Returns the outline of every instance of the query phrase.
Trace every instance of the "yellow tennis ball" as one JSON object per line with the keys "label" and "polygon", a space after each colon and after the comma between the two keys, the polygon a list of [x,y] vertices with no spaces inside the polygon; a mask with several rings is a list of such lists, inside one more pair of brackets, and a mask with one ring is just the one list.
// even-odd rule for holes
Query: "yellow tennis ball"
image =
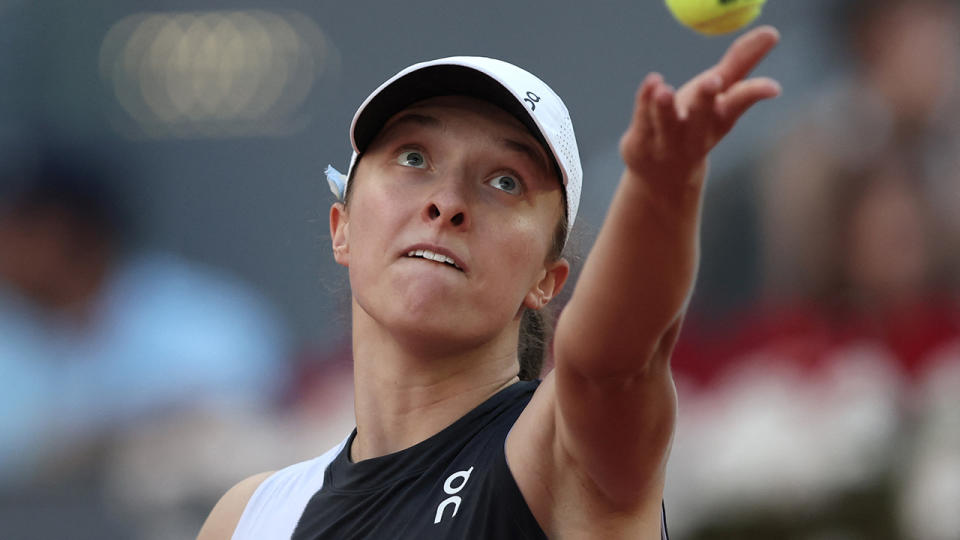
{"label": "yellow tennis ball", "polygon": [[732,32],[745,26],[757,18],[761,12],[765,0],[666,0],[666,5],[678,21],[700,33],[707,35],[717,35]]}

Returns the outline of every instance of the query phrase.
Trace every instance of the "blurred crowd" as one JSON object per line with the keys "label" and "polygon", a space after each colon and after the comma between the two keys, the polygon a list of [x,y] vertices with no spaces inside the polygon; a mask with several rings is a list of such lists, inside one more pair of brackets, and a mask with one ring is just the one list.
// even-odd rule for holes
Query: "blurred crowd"
{"label": "blurred crowd", "polygon": [[109,171],[82,152],[50,147],[34,159],[4,172],[0,205],[0,379],[4,384],[0,397],[0,538],[22,539],[185,538],[194,536],[216,497],[241,476],[302,459],[340,439],[352,427],[349,362],[293,361],[296,353],[283,319],[258,290],[229,274],[150,247],[137,238],[135,220]]}
{"label": "blurred crowd", "polygon": [[[666,507],[672,538],[885,539],[960,540],[960,133],[960,7],[952,0],[854,0],[837,16],[851,67],[826,85],[772,135],[773,148],[741,149],[748,160],[735,177],[711,179],[721,189],[707,194],[705,254],[730,252],[724,263],[739,276],[755,276],[742,300],[719,309],[709,301],[742,284],[717,282],[697,292],[673,360],[680,399],[678,427],[668,472]],[[0,538],[132,538],[152,540],[192,537],[219,494],[243,477],[314,456],[342,438],[353,427],[350,347],[320,353],[293,342],[283,315],[253,286],[225,271],[153,248],[136,235],[136,220],[112,173],[69,151],[52,150],[3,174],[0,197]],[[725,189],[750,195],[735,215],[709,212]],[[742,257],[743,234],[756,239],[756,258]],[[723,237],[723,223],[749,223],[749,228]]]}
{"label": "blurred crowd", "polygon": [[[108,485],[127,437],[144,433],[170,421],[247,409],[261,409],[281,391],[286,375],[278,366],[287,346],[282,323],[255,291],[224,274],[186,261],[176,255],[140,248],[132,234],[131,217],[119,195],[112,192],[108,171],[70,151],[48,149],[36,159],[5,172],[0,210],[0,375],[4,385],[0,398],[0,536],[7,538],[95,538],[131,536],[125,531],[137,525],[126,518],[129,503]],[[124,503],[111,509],[110,498]],[[64,519],[44,519],[45,514]]]}
{"label": "blurred crowd", "polygon": [[960,538],[960,314],[958,267],[960,260],[960,103],[957,84],[960,59],[957,3],[933,0],[873,0],[849,3],[841,17],[851,68],[814,95],[778,135],[775,145],[747,167],[745,178],[720,179],[753,195],[750,207],[758,239],[756,284],[749,301],[722,312],[722,319],[705,304],[692,312],[674,358],[680,393],[679,429],[670,465],[667,500],[674,503],[674,531],[686,538],[910,538],[935,540]]}

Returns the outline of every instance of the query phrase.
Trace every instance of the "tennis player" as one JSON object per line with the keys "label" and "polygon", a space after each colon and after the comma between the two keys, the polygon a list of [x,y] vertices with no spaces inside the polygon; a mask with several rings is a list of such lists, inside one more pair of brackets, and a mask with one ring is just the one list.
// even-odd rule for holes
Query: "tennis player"
{"label": "tennis player", "polygon": [[779,40],[776,30],[765,26],[740,36],[717,64],[675,91],[656,73],[643,80],[620,150],[626,167],[604,223],[573,294],[559,318],[553,344],[555,369],[539,382],[539,367],[518,353],[522,323],[556,297],[566,283],[570,267],[560,254],[575,218],[581,187],[581,166],[570,118],[560,98],[538,78],[511,64],[487,58],[453,57],[410,66],[383,84],[358,109],[350,133],[354,153],[348,175],[327,172],[339,200],[329,211],[334,259],[348,269],[351,287],[356,429],[337,447],[314,459],[244,480],[224,494],[200,532],[200,539],[347,538],[406,539],[667,538],[662,503],[666,465],[675,424],[676,398],[669,361],[692,289],[698,262],[698,231],[708,152],[753,104],[780,93],[776,81],[746,76]]}

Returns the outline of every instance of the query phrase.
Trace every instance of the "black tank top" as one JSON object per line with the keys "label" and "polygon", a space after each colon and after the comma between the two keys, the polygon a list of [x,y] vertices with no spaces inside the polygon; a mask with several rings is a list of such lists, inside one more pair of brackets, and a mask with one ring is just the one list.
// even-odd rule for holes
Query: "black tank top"
{"label": "black tank top", "polygon": [[507,434],[533,395],[538,383],[521,381],[501,391],[434,436],[403,451],[355,463],[351,462],[348,454],[355,432],[327,469],[322,488],[309,501],[293,534],[293,540],[342,539],[541,539],[546,538],[527,506],[506,464],[504,445]]}
{"label": "black tank top", "polygon": [[547,538],[529,509],[506,463],[505,440],[509,431],[532,397],[540,382],[518,382],[501,391],[434,436],[403,451],[355,463],[350,461],[349,452],[356,430],[325,471],[322,488],[310,498],[294,530],[292,540],[347,539],[462,539],[533,540]]}

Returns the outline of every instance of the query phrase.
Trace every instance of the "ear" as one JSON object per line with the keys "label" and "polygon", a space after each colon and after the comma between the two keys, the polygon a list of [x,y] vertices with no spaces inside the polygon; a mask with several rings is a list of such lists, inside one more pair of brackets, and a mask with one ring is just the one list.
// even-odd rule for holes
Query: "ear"
{"label": "ear", "polygon": [[543,274],[539,280],[526,295],[523,303],[524,307],[536,310],[545,306],[549,301],[560,293],[569,275],[570,267],[568,262],[565,258],[562,258],[550,263],[545,269]]}
{"label": "ear", "polygon": [[338,202],[331,205],[330,216],[330,233],[333,251],[336,262],[344,266],[349,266],[349,231],[348,227],[349,221],[349,216],[345,207],[342,203]]}

